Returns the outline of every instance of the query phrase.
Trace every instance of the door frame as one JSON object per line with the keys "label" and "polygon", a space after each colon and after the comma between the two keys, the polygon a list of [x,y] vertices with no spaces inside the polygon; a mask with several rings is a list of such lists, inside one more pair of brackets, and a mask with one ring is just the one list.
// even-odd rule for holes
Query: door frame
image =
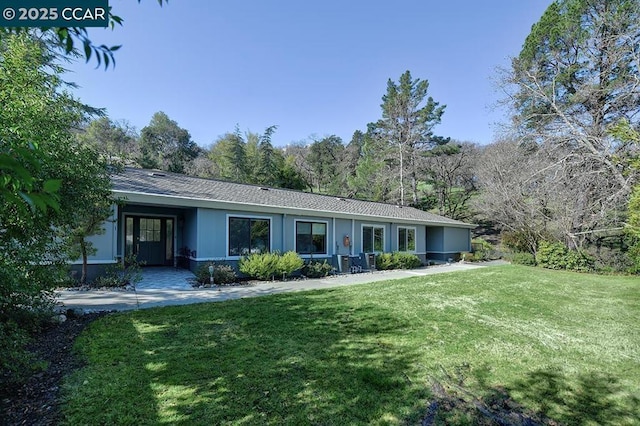
{"label": "door frame", "polygon": [[177,250],[176,252],[177,243],[178,215],[146,213],[131,212],[122,212],[120,222],[122,225],[120,230],[121,240],[121,261],[123,265],[126,254],[126,217],[132,217],[156,219],[158,218],[165,219],[173,219],[173,251],[172,255],[173,259],[173,268],[177,267]]}

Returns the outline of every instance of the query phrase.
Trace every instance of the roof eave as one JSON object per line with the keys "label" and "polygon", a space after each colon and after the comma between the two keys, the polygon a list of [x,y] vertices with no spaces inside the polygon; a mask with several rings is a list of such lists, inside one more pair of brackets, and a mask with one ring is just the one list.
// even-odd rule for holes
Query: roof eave
{"label": "roof eave", "polygon": [[113,190],[115,195],[123,198],[126,203],[140,204],[173,207],[212,208],[239,211],[256,210],[262,213],[285,214],[297,214],[307,216],[315,216],[342,219],[356,219],[374,221],[385,221],[404,224],[421,224],[433,226],[443,226],[473,229],[476,225],[459,222],[436,221],[362,214],[321,210],[308,208],[297,208],[281,206],[234,202],[228,201],[160,194],[153,194],[131,191]]}

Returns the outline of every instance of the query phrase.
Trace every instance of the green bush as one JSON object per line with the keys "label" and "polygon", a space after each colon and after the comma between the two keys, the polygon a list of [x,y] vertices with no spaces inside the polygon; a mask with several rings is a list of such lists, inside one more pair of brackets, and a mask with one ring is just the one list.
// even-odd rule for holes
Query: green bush
{"label": "green bush", "polygon": [[421,260],[415,254],[399,252],[395,252],[393,253],[382,253],[376,256],[376,268],[380,270],[405,269],[411,269],[422,265]]}
{"label": "green bush", "polygon": [[491,259],[495,253],[495,249],[493,245],[487,241],[481,238],[476,238],[472,240],[473,256],[469,257],[465,257],[465,260],[472,261],[482,261]]}
{"label": "green bush", "polygon": [[[12,321],[7,323],[0,322],[0,389],[7,390],[24,382],[35,369],[35,358],[31,353],[24,349],[30,341],[28,332]],[[0,391],[0,395],[4,396],[5,391]]]}
{"label": "green bush", "polygon": [[581,251],[575,250],[569,250],[562,242],[553,242],[543,241],[539,244],[535,259],[538,265],[550,269],[564,269],[582,272],[590,272],[595,270],[595,259],[591,256]]}
{"label": "green bush", "polygon": [[566,269],[571,270],[582,272],[591,272],[595,271],[595,259],[587,254],[581,251],[573,250],[568,250],[566,258]]}
{"label": "green bush", "polygon": [[333,268],[330,264],[325,261],[320,262],[318,261],[310,261],[303,266],[301,272],[305,277],[310,278],[318,278],[325,277],[330,274]]}
{"label": "green bush", "polygon": [[602,273],[622,273],[633,274],[639,271],[634,272],[633,263],[633,245],[626,249],[613,248],[604,246],[600,247],[591,246],[587,250],[588,255],[594,259],[594,265],[595,271]]}
{"label": "green bush", "polygon": [[395,252],[392,256],[395,258],[395,261],[398,266],[397,269],[411,269],[416,268],[422,265],[420,258],[414,254],[408,253]]}
{"label": "green bush", "polygon": [[557,242],[541,241],[538,246],[538,249],[535,258],[536,261],[539,266],[549,269],[566,269],[568,249],[563,243]]}
{"label": "green bush", "polygon": [[530,266],[536,266],[536,260],[533,254],[526,252],[516,252],[511,255],[511,262],[515,264],[525,265]]}
{"label": "green bush", "polygon": [[26,380],[32,372],[42,367],[34,358],[26,348],[26,344],[30,341],[31,335],[41,330],[50,320],[54,314],[55,300],[55,293],[51,290],[59,285],[62,281],[63,268],[45,266],[26,263],[21,264],[15,263],[8,259],[13,253],[0,253],[0,305],[0,397],[7,391],[14,389]]}
{"label": "green bush", "polygon": [[278,261],[279,255],[275,253],[270,253],[255,253],[240,259],[238,265],[240,272],[252,278],[263,280],[270,280],[274,278],[278,271]]}
{"label": "green bush", "polygon": [[387,270],[396,269],[396,265],[394,264],[393,259],[392,253],[381,253],[376,256],[375,262],[377,270]]}
{"label": "green bush", "polygon": [[93,284],[94,287],[123,287],[127,285],[135,285],[142,279],[141,266],[143,266],[145,262],[138,261],[136,255],[130,254],[125,257],[124,264],[120,261],[115,265],[109,267],[106,271],[104,275],[97,277]]}
{"label": "green bush", "polygon": [[529,252],[530,254],[532,248],[530,243],[530,239],[527,234],[523,232],[509,231],[505,231],[501,233],[501,241],[503,246],[507,249],[512,251],[516,253],[523,252]]}
{"label": "green bush", "polygon": [[294,252],[288,252],[283,255],[276,253],[269,253],[253,254],[249,256],[241,258],[239,262],[239,270],[250,277],[261,280],[270,280],[276,277],[280,278],[284,278],[302,267],[304,263],[298,254]]}
{"label": "green bush", "polygon": [[302,258],[296,253],[292,251],[289,251],[280,256],[278,263],[278,273],[283,279],[291,276],[292,273],[299,270],[304,266],[304,262]]}
{"label": "green bush", "polygon": [[633,274],[640,274],[640,238],[638,238],[633,241],[627,252],[627,256],[630,262],[630,266],[628,267],[627,272]]}
{"label": "green bush", "polygon": [[214,266],[214,272],[213,276],[214,280],[214,284],[221,285],[229,284],[237,282],[237,275],[232,266],[225,264],[216,264],[212,261],[202,265],[196,270],[196,279],[199,284],[210,284],[210,279],[209,266]]}

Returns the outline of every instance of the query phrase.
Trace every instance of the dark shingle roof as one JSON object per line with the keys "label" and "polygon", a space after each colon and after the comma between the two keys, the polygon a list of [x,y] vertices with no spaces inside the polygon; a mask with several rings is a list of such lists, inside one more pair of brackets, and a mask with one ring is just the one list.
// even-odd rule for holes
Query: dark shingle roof
{"label": "dark shingle roof", "polygon": [[342,214],[389,220],[399,220],[464,227],[474,227],[472,225],[433,214],[410,207],[399,207],[395,205],[329,196],[284,189],[269,188],[246,184],[199,178],[173,173],[131,168],[126,168],[123,172],[112,176],[113,190],[121,195],[132,194],[159,195],[166,197],[235,204],[242,204],[296,210],[308,210],[320,215],[324,213]]}

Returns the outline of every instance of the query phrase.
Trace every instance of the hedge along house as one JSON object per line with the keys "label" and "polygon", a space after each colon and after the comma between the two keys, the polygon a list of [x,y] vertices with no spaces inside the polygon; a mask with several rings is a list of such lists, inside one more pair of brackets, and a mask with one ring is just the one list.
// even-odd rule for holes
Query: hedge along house
{"label": "hedge along house", "polygon": [[89,258],[90,276],[95,277],[106,265],[115,263],[132,254],[149,266],[166,266],[183,267],[194,270],[201,264],[212,260],[235,264],[242,256],[257,252],[274,251],[295,251],[305,258],[326,259],[340,269],[342,256],[369,258],[364,254],[399,251],[415,253],[423,261],[457,259],[462,251],[471,251],[471,231],[475,226],[408,207],[288,190],[199,178],[159,171],[127,168],[112,177],[114,194],[123,200],[123,204],[114,209],[114,217],[105,223],[106,233],[90,237],[97,253]]}

